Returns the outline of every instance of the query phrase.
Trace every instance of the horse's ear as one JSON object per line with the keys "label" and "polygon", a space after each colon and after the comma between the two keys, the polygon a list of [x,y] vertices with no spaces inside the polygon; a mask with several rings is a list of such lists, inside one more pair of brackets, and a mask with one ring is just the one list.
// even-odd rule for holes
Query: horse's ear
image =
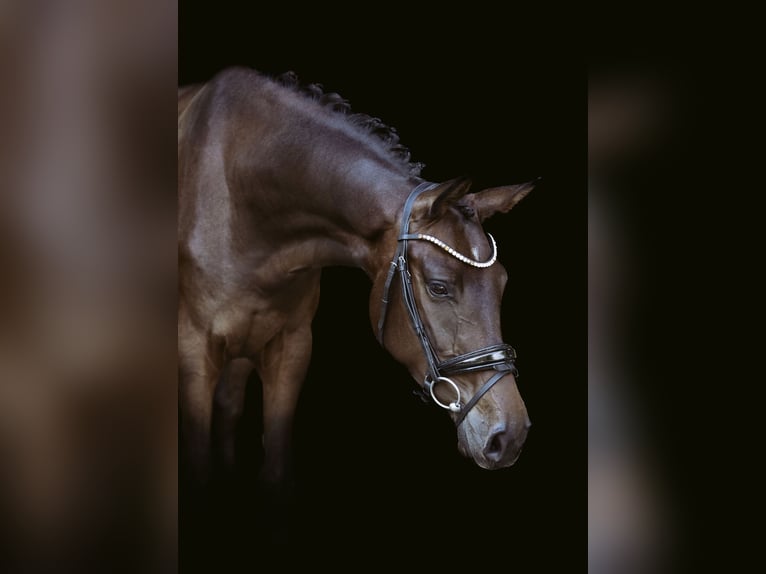
{"label": "horse's ear", "polygon": [[529,193],[533,189],[540,178],[536,180],[520,184],[491,188],[473,194],[473,200],[479,217],[482,222],[496,213],[506,213],[511,209]]}
{"label": "horse's ear", "polygon": [[441,183],[434,188],[423,194],[424,205],[429,206],[426,214],[429,219],[437,219],[442,216],[449,206],[452,205],[468,193],[472,184],[471,180],[467,177],[460,177]]}

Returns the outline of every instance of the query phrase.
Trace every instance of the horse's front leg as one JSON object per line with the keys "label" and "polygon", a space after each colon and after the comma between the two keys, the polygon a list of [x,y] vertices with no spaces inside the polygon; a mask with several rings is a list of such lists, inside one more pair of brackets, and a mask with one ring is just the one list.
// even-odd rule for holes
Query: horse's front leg
{"label": "horse's front leg", "polygon": [[280,545],[287,542],[293,494],[293,427],[297,403],[310,360],[312,348],[311,323],[319,301],[319,272],[306,276],[305,281],[295,287],[292,310],[281,331],[272,338],[255,360],[255,365],[261,379],[263,390],[263,439],[264,457],[260,475],[265,533],[271,541]]}
{"label": "horse's front leg", "polygon": [[312,340],[310,325],[305,325],[294,330],[282,332],[270,343],[257,366],[263,384],[263,436],[264,458],[260,474],[263,528],[266,540],[280,547],[288,543],[293,502],[292,443],[294,417],[300,391],[310,359]]}
{"label": "horse's front leg", "polygon": [[202,487],[208,483],[211,473],[211,429],[214,393],[221,367],[221,346],[217,345],[199,330],[193,328],[187,317],[182,314],[179,324],[179,388],[181,427],[188,469],[191,473],[195,488]]}
{"label": "horse's front leg", "polygon": [[319,270],[305,271],[282,290],[283,297],[279,303],[279,307],[291,310],[282,317],[280,328],[253,360],[263,386],[263,437],[264,459],[260,475],[261,481],[266,485],[277,487],[292,481],[292,441],[294,416],[301,388],[308,369],[312,350],[312,337],[311,324],[319,303],[321,274]]}
{"label": "horse's front leg", "polygon": [[263,389],[263,437],[264,457],[260,478],[265,487],[271,490],[285,489],[292,479],[292,442],[295,411],[303,381],[310,361],[312,342],[310,323],[294,329],[281,331],[268,345],[256,365],[262,381]]}
{"label": "horse's front leg", "polygon": [[236,358],[229,362],[224,371],[215,392],[215,405],[214,420],[218,420],[215,426],[216,442],[220,450],[221,458],[225,469],[230,472],[234,472],[236,465],[236,435],[237,425],[244,411],[246,388],[249,376],[253,369],[253,364],[248,358]]}

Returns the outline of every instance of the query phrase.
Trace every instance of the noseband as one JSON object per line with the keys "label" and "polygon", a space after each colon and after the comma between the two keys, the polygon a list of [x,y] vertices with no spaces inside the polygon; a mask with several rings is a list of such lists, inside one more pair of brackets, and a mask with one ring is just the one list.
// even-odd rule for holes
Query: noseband
{"label": "noseband", "polygon": [[[411,212],[415,201],[419,195],[435,187],[436,183],[424,182],[413,189],[405,203],[401,219],[397,250],[392,260],[384,286],[381,313],[378,325],[378,339],[382,346],[388,305],[390,288],[398,270],[401,281],[403,299],[412,324],[419,340],[428,364],[428,370],[424,382],[427,393],[423,389],[422,394],[426,400],[429,396],[438,406],[458,414],[455,422],[456,426],[460,425],[468,413],[489,390],[507,374],[519,375],[515,365],[516,352],[509,344],[498,344],[489,346],[442,361],[438,358],[419,313],[414,294],[411,276],[408,269],[407,250],[408,241],[417,240],[424,240],[436,245],[465,264],[478,268],[489,268],[497,259],[497,246],[491,235],[487,234],[493,249],[493,255],[486,261],[480,262],[464,256],[433,236],[421,234],[409,234]],[[460,387],[448,376],[484,370],[492,370],[496,371],[466,404],[462,404]],[[440,383],[450,386],[456,394],[456,400],[448,404],[443,403],[436,397],[434,388]]]}

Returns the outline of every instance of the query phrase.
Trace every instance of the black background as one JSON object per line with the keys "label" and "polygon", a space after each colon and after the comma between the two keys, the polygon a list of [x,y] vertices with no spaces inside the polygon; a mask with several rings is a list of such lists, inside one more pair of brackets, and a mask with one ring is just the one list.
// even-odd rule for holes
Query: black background
{"label": "black background", "polygon": [[[179,85],[206,80],[228,65],[245,65],[273,75],[293,69],[304,83],[316,82],[348,99],[354,110],[377,116],[396,128],[415,161],[426,163],[422,176],[435,182],[469,174],[477,189],[543,177],[536,190],[509,214],[491,219],[485,226],[498,240],[499,258],[511,275],[502,309],[504,336],[519,352],[520,387],[533,423],[524,451],[513,468],[486,472],[457,454],[455,428],[440,409],[424,405],[410,394],[415,382],[377,345],[367,314],[369,282],[361,270],[327,269],[323,276],[321,304],[314,323],[314,354],[299,406],[296,425],[297,497],[292,552],[286,559],[363,568],[386,561],[412,566],[412,560],[435,566],[465,563],[480,567],[499,566],[531,572],[576,571],[585,568],[587,535],[586,237],[586,74],[575,45],[543,29],[533,30],[509,14],[456,13],[439,20],[407,14],[333,14],[329,7],[310,15],[293,5],[278,14],[234,9],[225,2],[204,5],[180,1],[179,6]],[[257,569],[264,561],[255,491],[260,439],[258,381],[251,379],[239,446],[243,463],[235,480],[224,481],[201,512],[182,489],[180,518],[180,571]]]}

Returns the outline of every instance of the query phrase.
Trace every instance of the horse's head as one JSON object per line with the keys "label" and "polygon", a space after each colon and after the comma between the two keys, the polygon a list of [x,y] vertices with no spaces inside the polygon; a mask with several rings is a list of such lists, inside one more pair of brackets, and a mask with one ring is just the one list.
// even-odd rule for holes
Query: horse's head
{"label": "horse's head", "polygon": [[[470,181],[460,179],[413,192],[396,234],[398,249],[390,270],[384,269],[376,279],[371,300],[371,314],[382,344],[399,361],[404,364],[425,392],[447,410],[457,425],[459,451],[483,468],[494,469],[512,465],[519,456],[530,424],[525,405],[517,389],[513,349],[502,344],[500,305],[507,278],[506,270],[495,260],[496,250],[493,239],[484,232],[481,222],[495,213],[508,211],[532,189],[532,184],[494,188],[468,195]],[[381,298],[390,302],[381,306]]]}

